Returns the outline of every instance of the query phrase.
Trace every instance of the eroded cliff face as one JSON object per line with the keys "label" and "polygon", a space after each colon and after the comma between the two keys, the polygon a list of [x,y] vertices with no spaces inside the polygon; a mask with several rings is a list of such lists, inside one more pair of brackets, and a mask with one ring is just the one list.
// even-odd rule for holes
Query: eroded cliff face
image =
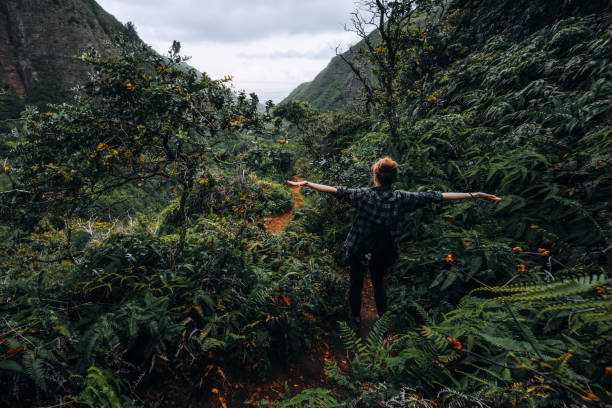
{"label": "eroded cliff face", "polygon": [[112,16],[104,11],[94,0],[0,0],[0,86],[21,96],[37,86],[48,86],[66,90],[85,82],[87,75],[87,66],[74,57],[88,47],[93,46],[104,54],[111,54],[115,51],[114,41],[116,36],[125,31],[125,27]]}

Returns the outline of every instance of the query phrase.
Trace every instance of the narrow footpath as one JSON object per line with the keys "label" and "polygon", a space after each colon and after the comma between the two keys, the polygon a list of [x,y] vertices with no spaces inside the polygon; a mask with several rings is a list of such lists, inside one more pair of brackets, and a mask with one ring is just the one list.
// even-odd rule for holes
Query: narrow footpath
{"label": "narrow footpath", "polygon": [[[300,192],[302,186],[290,186],[291,195],[293,203],[291,210],[285,213],[281,214],[276,214],[269,217],[265,219],[264,225],[266,230],[274,234],[279,235],[285,230],[288,223],[293,217],[293,213],[295,209],[301,207],[303,203],[302,196]],[[301,181],[304,179],[297,176],[293,176],[295,181]]]}

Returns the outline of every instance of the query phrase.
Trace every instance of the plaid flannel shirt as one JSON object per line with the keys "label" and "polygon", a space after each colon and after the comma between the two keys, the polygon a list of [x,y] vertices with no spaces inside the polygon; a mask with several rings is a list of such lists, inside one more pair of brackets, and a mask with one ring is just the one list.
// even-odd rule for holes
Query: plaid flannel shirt
{"label": "plaid flannel shirt", "polygon": [[438,191],[410,192],[398,190],[394,191],[388,186],[354,189],[338,186],[335,196],[338,200],[348,203],[357,209],[357,214],[344,244],[348,252],[352,253],[359,241],[368,231],[372,231],[375,225],[385,225],[388,229],[395,246],[397,248],[402,230],[402,221],[405,213],[421,207],[430,202],[443,202],[442,193]]}

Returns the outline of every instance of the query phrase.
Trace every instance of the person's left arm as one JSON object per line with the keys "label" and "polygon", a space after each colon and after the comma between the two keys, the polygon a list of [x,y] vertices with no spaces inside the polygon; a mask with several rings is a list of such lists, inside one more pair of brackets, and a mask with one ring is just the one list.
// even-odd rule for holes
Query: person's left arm
{"label": "person's left arm", "polygon": [[503,199],[494,195],[481,192],[470,193],[456,192],[447,192],[442,194],[443,200],[450,200],[473,199],[480,198],[492,200],[498,201]]}

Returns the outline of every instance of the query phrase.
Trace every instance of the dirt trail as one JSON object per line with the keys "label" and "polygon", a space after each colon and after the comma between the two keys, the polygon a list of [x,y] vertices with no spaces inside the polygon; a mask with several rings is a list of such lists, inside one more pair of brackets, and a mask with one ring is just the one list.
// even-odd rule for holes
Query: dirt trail
{"label": "dirt trail", "polygon": [[[300,191],[302,186],[292,186],[290,187],[293,204],[291,210],[285,213],[272,215],[272,216],[265,219],[264,225],[266,230],[272,233],[277,235],[282,233],[285,229],[289,221],[292,219],[294,210],[302,206],[303,202],[302,197]],[[297,176],[293,176],[295,181],[302,181],[303,179]]]}

